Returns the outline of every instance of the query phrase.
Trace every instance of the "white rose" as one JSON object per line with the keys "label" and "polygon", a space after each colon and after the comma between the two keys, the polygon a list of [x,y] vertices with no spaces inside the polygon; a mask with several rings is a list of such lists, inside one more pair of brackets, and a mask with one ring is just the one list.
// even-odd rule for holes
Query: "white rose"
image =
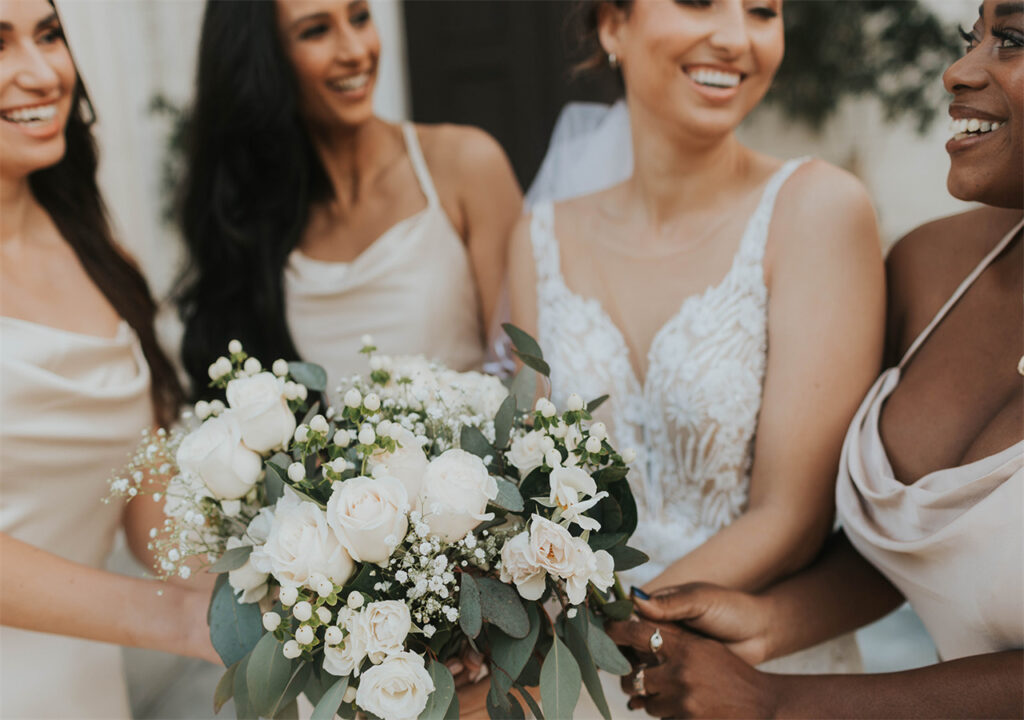
{"label": "white rose", "polygon": [[283,447],[289,442],[296,427],[295,417],[289,409],[284,394],[284,381],[269,372],[259,372],[250,377],[234,379],[228,383],[226,393],[229,406],[235,411],[245,444],[254,451],[264,453]]}
{"label": "white rose", "polygon": [[176,456],[178,466],[183,473],[196,476],[203,482],[215,498],[233,500],[246,495],[258,479],[262,468],[262,460],[259,455],[243,445],[241,431],[233,413],[226,412],[220,416],[206,420],[202,425],[183,439]]}
{"label": "white rose", "polygon": [[492,519],[494,513],[485,513],[487,503],[497,497],[497,484],[480,458],[460,449],[450,449],[430,462],[424,475],[420,494],[423,519],[429,526],[432,533],[449,542],[456,542],[480,522]]}
{"label": "white rose", "polygon": [[415,720],[425,708],[430,694],[434,691],[434,684],[425,668],[424,658],[412,652],[402,652],[390,656],[381,664],[370,669],[362,676],[356,695],[356,702],[359,707],[385,720]]}
{"label": "white rose", "polygon": [[388,655],[403,651],[405,639],[412,628],[410,612],[404,601],[379,601],[369,603],[364,611],[367,634],[367,652],[372,662],[379,663]]}
{"label": "white rose", "polygon": [[[359,669],[367,653],[367,643],[368,637],[364,614],[360,613],[346,618],[344,624],[347,633],[342,641],[337,645],[325,647],[323,668],[327,673],[341,677],[359,673]],[[341,612],[339,614],[339,624],[342,624]]]}
{"label": "white rose", "polygon": [[580,554],[580,550],[575,541],[578,539],[586,545],[581,539],[575,538],[562,526],[534,514],[531,521],[530,532],[530,556],[533,562],[552,576],[567,580],[581,574],[589,578],[591,568],[586,564],[591,558]]}
{"label": "white rose", "polygon": [[361,476],[334,483],[332,494],[327,504],[327,522],[354,560],[359,562],[386,563],[397,545],[404,538],[408,525],[407,516],[409,505],[406,489],[398,479],[387,475],[373,478]]}
{"label": "white rose", "polygon": [[326,514],[314,503],[302,500],[287,487],[284,494],[275,507],[272,525],[265,543],[255,549],[250,557],[255,568],[272,574],[284,586],[305,586],[314,591],[319,574],[342,586],[354,571],[354,562],[328,524]]}
{"label": "white rose", "polygon": [[424,475],[429,463],[420,443],[412,432],[400,426],[392,426],[392,436],[397,444],[396,450],[389,453],[381,449],[374,452],[369,459],[369,467],[372,475],[376,473],[378,467],[383,466],[383,472],[400,480],[406,490],[412,509],[419,509],[419,497]]}
{"label": "white rose", "polygon": [[518,469],[520,477],[524,479],[535,469],[543,465],[547,435],[538,431],[530,431],[525,435],[514,439],[507,457],[510,463]]}
{"label": "white rose", "polygon": [[595,578],[602,579],[604,574],[598,567],[596,554],[582,538],[577,537],[573,539],[573,550],[575,551],[573,572],[566,579],[566,591],[570,603],[576,605],[585,600],[589,582]]}
{"label": "white rose", "polygon": [[531,552],[529,532],[523,531],[504,544],[501,553],[501,581],[507,584],[513,581],[523,599],[532,600],[538,600],[544,592],[546,583],[546,576],[544,570],[537,565]]}
{"label": "white rose", "polygon": [[587,472],[577,467],[557,467],[552,470],[550,476],[550,489],[549,502],[556,503],[563,509],[580,501],[581,497],[593,496],[596,492],[596,483]]}
{"label": "white rose", "polygon": [[[239,597],[240,603],[256,603],[266,595],[268,588],[268,573],[260,571],[253,567],[250,556],[242,566],[228,572],[228,581],[232,588]],[[246,544],[236,537],[229,537],[225,546],[229,550],[241,547]]]}

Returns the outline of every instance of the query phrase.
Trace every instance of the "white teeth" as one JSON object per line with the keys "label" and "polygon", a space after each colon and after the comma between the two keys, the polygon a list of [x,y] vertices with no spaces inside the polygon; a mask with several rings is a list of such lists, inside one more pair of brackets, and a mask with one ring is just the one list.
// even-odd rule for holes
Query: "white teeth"
{"label": "white teeth", "polygon": [[950,130],[956,138],[965,137],[971,134],[982,134],[994,131],[1001,127],[1004,123],[984,120],[977,118],[953,119],[950,124]]}
{"label": "white teeth", "polygon": [[685,72],[698,84],[715,87],[728,88],[736,87],[741,82],[741,74],[705,68],[696,68]]}
{"label": "white teeth", "polygon": [[57,110],[56,104],[28,107],[0,113],[0,117],[7,121],[26,124],[37,123],[44,123],[51,120],[55,117]]}
{"label": "white teeth", "polygon": [[364,73],[347,78],[331,81],[331,86],[335,89],[345,91],[357,90],[365,86],[368,82],[370,77],[370,73]]}

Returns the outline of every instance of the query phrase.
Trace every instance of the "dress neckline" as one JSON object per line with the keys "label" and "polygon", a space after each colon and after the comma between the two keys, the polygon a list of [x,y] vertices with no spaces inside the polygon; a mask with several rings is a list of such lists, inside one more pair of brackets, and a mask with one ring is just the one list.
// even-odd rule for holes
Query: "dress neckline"
{"label": "dress neckline", "polygon": [[[728,286],[744,264],[740,261],[746,258],[760,217],[774,207],[774,201],[778,191],[784,181],[807,158],[797,158],[786,162],[774,172],[763,185],[757,205],[747,220],[739,244],[728,269],[721,279],[700,291],[683,297],[675,312],[669,316],[653,335],[651,342],[643,356],[646,361],[646,366],[642,375],[637,372],[633,350],[626,341],[621,329],[606,310],[600,299],[580,294],[569,287],[561,273],[559,243],[555,230],[554,202],[549,202],[537,206],[535,212],[546,213],[547,232],[554,247],[552,274],[570,296],[593,307],[601,318],[624,354],[631,383],[645,393],[653,364],[652,357],[662,339],[686,312],[689,307],[702,303],[710,296]],[[759,283],[764,288],[763,271]],[[757,254],[755,259],[760,260],[762,255]],[[769,230],[765,226],[764,234]]]}
{"label": "dress neckline", "polygon": [[433,211],[440,212],[451,231],[457,235],[453,224],[441,205],[437,191],[423,155],[414,124],[410,122],[402,122],[401,127],[407,154],[412,165],[421,192],[426,200],[426,205],[418,211],[396,221],[382,232],[353,259],[344,261],[323,260],[310,256],[297,246],[292,252],[290,259],[307,267],[328,268],[339,268],[355,266],[378,253],[391,242],[390,238],[401,235],[407,227],[415,224]]}
{"label": "dress neckline", "polygon": [[927,484],[945,473],[976,467],[980,464],[991,462],[993,458],[999,458],[1013,451],[1024,452],[1024,439],[1017,441],[1004,449],[970,462],[952,467],[933,470],[910,482],[905,482],[896,476],[880,429],[882,409],[888,398],[899,384],[903,371],[926,340],[989,265],[1000,255],[1024,227],[1023,218],[993,247],[960,284],[906,351],[898,364],[885,370],[878,379],[872,391],[873,399],[868,419],[871,425],[870,430],[877,445],[886,476],[903,488],[912,488]]}
{"label": "dress neckline", "polygon": [[67,337],[73,339],[95,344],[107,345],[122,344],[130,334],[131,327],[123,318],[119,319],[115,333],[111,336],[99,335],[71,330],[26,319],[9,316],[0,316],[0,322],[25,326],[24,327]]}

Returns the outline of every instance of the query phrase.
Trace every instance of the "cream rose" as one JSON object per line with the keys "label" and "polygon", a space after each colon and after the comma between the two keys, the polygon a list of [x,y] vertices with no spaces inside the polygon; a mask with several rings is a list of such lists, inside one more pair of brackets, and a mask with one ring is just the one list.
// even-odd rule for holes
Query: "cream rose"
{"label": "cream rose", "polygon": [[341,643],[335,646],[325,645],[323,668],[326,672],[336,676],[342,677],[354,674],[358,676],[360,667],[367,654],[367,644],[368,636],[364,613],[347,613],[342,617],[343,613],[339,612],[338,626],[344,626],[347,633]]}
{"label": "cream rose", "polygon": [[536,563],[531,551],[529,532],[524,531],[507,541],[501,550],[501,581],[507,584],[511,582],[515,584],[521,596],[528,600],[537,600],[543,595],[546,585],[546,575],[543,569]]}
{"label": "cream rose", "polygon": [[[266,595],[268,588],[268,573],[257,570],[251,563],[251,558],[247,558],[244,565],[228,572],[228,581],[232,588],[239,597],[239,603],[251,603],[258,602]],[[226,549],[231,550],[247,545],[237,537],[229,537],[226,544]]]}
{"label": "cream rose", "polygon": [[516,438],[512,441],[508,456],[509,462],[517,468],[521,479],[525,479],[533,470],[544,464],[545,450],[543,439],[547,436],[543,433],[538,431],[530,431],[524,435]]}
{"label": "cream rose", "polygon": [[463,537],[480,522],[494,518],[492,513],[485,513],[487,503],[497,497],[497,484],[480,458],[460,449],[450,449],[430,462],[424,476],[420,497],[423,519],[429,526],[432,533],[449,542],[455,542]]}
{"label": "cream rose", "polygon": [[566,591],[570,603],[576,605],[585,600],[589,582],[599,575],[598,571],[596,554],[582,538],[574,537],[572,543],[571,556],[573,557],[571,573],[566,578]]}
{"label": "cream rose", "polygon": [[177,463],[182,473],[198,477],[216,499],[233,500],[243,497],[252,488],[259,477],[262,469],[262,460],[259,455],[243,445],[240,427],[233,413],[228,410],[215,418],[210,418],[183,439],[176,456]]}
{"label": "cream rose", "polygon": [[226,391],[228,404],[235,413],[241,430],[243,440],[249,448],[259,453],[264,453],[283,447],[289,442],[296,427],[295,417],[289,409],[284,394],[284,380],[269,372],[262,372],[250,377],[239,378],[229,381]]}
{"label": "cream rose", "polygon": [[425,668],[424,658],[412,652],[402,652],[388,656],[382,663],[371,668],[362,675],[356,695],[356,702],[359,707],[385,720],[415,720],[425,708],[430,694],[434,691],[434,684]]}
{"label": "cream rose", "polygon": [[429,463],[420,443],[412,432],[405,428],[395,425],[392,430],[391,437],[396,440],[398,447],[391,453],[380,450],[374,452],[369,461],[369,468],[372,474],[379,472],[378,468],[382,467],[385,474],[398,478],[405,487],[412,509],[419,509],[419,495],[425,472]]}
{"label": "cream rose", "polygon": [[580,568],[580,561],[586,561],[585,557],[579,557],[575,539],[565,528],[538,515],[533,515],[530,527],[530,556],[535,564],[554,577],[567,579],[586,568]]}
{"label": "cream rose", "polygon": [[255,569],[272,574],[284,586],[306,586],[314,591],[318,575],[322,575],[337,585],[343,585],[354,571],[354,562],[328,524],[326,514],[314,503],[302,500],[293,492],[286,488],[273,513],[273,521],[265,543],[255,548],[250,559]]}
{"label": "cream rose", "polygon": [[397,478],[382,475],[372,478],[360,476],[336,483],[326,509],[327,522],[349,554],[355,561],[382,564],[387,562],[395,548],[404,537],[407,532],[409,503],[405,487]]}
{"label": "cream rose", "polygon": [[402,601],[376,601],[368,604],[364,611],[367,636],[367,653],[373,663],[380,663],[386,656],[403,651],[405,640],[412,627],[410,612],[408,606]]}

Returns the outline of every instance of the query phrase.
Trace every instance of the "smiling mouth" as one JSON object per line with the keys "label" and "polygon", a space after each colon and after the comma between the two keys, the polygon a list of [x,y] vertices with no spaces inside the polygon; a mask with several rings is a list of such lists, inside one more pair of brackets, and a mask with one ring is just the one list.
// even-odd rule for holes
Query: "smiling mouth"
{"label": "smiling mouth", "polygon": [[983,120],[976,118],[961,118],[950,121],[950,130],[953,134],[953,139],[960,139],[973,136],[978,136],[998,130],[1005,122]]}
{"label": "smiling mouth", "polygon": [[30,127],[41,126],[53,120],[57,113],[57,103],[42,105],[24,108],[20,108],[8,111],[0,111],[0,119],[9,122]]}
{"label": "smiling mouth", "polygon": [[704,67],[691,67],[682,69],[697,84],[708,87],[722,89],[729,89],[737,87],[744,78],[743,74],[734,72]]}
{"label": "smiling mouth", "polygon": [[342,92],[355,91],[363,88],[368,84],[371,77],[370,71],[351,76],[345,78],[332,80],[328,83],[331,88]]}

